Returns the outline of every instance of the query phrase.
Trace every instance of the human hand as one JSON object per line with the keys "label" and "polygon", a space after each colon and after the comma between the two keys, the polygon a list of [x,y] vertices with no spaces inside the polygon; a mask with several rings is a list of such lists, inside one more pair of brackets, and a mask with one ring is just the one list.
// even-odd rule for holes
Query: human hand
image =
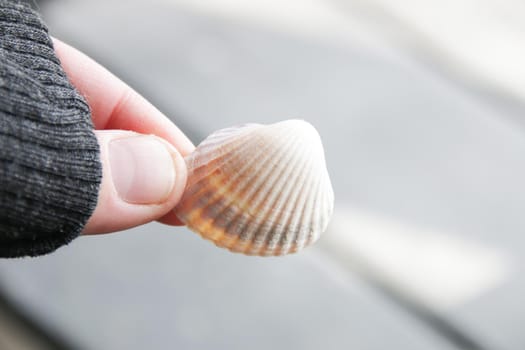
{"label": "human hand", "polygon": [[186,184],[186,167],[182,157],[190,153],[194,148],[193,144],[170,120],[136,92],[104,68],[82,53],[57,39],[53,39],[55,50],[70,81],[86,99],[91,109],[93,122],[100,147],[100,157],[103,168],[103,178],[100,186],[98,202],[94,212],[83,230],[83,234],[106,233],[125,229],[155,220],[174,225],[181,224],[171,210],[180,200]]}

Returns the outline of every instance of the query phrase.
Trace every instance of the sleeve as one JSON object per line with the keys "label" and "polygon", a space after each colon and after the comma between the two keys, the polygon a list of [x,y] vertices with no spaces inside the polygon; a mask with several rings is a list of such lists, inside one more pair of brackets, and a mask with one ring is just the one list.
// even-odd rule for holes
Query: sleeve
{"label": "sleeve", "polygon": [[0,257],[35,256],[51,252],[77,237],[95,208],[102,175],[98,145],[93,129],[89,107],[84,99],[71,85],[56,56],[47,29],[38,15],[20,2],[0,0]]}

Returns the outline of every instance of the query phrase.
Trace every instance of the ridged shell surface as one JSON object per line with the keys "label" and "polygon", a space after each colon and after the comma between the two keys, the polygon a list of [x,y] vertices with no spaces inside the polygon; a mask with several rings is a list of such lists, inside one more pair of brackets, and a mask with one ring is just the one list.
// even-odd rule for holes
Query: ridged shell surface
{"label": "ridged shell surface", "polygon": [[317,240],[326,227],[333,211],[334,195],[326,167],[324,153],[320,137],[313,126],[303,120],[288,120],[270,125],[251,124],[219,130],[208,137],[185,159],[188,167],[188,183],[183,197],[175,211],[180,220],[203,237],[212,241],[218,246],[249,255],[280,255],[295,252]]}

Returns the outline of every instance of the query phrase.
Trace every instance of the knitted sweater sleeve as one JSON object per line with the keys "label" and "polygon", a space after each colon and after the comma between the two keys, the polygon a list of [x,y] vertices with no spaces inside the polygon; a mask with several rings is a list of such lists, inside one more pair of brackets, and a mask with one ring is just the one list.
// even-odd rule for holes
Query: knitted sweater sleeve
{"label": "knitted sweater sleeve", "polygon": [[89,107],[84,99],[71,85],[56,56],[47,29],[37,14],[26,6],[14,1],[0,0],[0,257],[35,256],[51,252],[77,237],[96,206],[101,174],[98,143],[93,131]]}

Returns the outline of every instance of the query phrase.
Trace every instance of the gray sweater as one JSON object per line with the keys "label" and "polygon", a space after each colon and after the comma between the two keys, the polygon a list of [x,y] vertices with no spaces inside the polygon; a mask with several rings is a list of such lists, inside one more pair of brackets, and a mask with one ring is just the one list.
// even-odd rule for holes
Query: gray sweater
{"label": "gray sweater", "polygon": [[101,174],[98,145],[94,134],[89,107],[84,99],[69,82],[55,54],[47,29],[36,12],[15,1],[0,0],[0,257],[35,256],[51,252],[77,237],[96,206]]}

